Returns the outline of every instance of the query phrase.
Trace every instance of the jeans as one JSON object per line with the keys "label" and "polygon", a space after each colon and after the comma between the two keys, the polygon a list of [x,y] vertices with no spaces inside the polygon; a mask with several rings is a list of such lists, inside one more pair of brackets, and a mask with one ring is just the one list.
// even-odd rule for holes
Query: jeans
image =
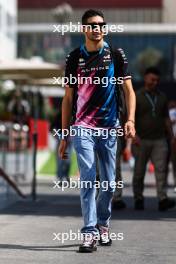
{"label": "jeans", "polygon": [[[109,220],[111,216],[111,204],[113,193],[115,190],[114,186],[108,184],[115,181],[115,163],[116,159],[117,139],[116,135],[110,135],[109,133],[106,140],[103,135],[96,136],[88,133],[89,134],[85,133],[79,137],[78,133],[72,138],[73,143],[77,156],[77,160],[80,173],[80,182],[87,181],[92,184],[89,186],[82,185],[80,190],[80,194],[82,213],[84,220],[84,226],[81,230],[82,233],[92,233],[97,234],[98,232],[96,225],[109,226]],[[96,178],[96,154],[98,158],[100,177],[100,188],[97,203],[95,197],[96,193],[96,188],[95,184]],[[86,131],[88,130],[92,132],[96,130],[84,128],[79,126],[74,126],[74,129],[78,132],[78,130]],[[103,189],[101,185],[105,181],[108,183],[107,190]]]}

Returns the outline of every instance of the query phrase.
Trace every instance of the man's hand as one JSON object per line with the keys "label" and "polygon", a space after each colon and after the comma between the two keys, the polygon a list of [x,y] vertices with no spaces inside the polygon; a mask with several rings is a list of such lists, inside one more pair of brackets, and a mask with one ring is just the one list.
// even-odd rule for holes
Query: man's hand
{"label": "man's hand", "polygon": [[62,139],[60,142],[58,150],[58,154],[59,156],[62,160],[66,160],[68,158],[68,154],[66,152],[67,147],[68,143],[67,140]]}
{"label": "man's hand", "polygon": [[136,130],[135,132],[134,122],[133,122],[129,120],[125,123],[124,129],[125,131],[125,137],[128,138],[132,138],[132,140],[135,136]]}
{"label": "man's hand", "polygon": [[[73,103],[74,89],[72,89],[67,85],[66,84],[65,91],[65,95],[62,102],[62,129],[69,129],[70,125],[71,118],[72,114],[72,107]],[[68,158],[68,156],[66,152],[67,144],[68,146],[67,138],[63,138],[60,142],[60,144],[58,150],[58,154],[60,158],[64,160]]]}

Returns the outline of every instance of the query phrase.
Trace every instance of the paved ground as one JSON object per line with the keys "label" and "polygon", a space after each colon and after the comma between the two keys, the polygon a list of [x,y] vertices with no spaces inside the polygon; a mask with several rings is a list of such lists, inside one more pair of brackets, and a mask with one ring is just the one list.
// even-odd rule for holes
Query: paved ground
{"label": "paved ground", "polygon": [[[96,263],[141,264],[176,264],[176,209],[163,213],[157,211],[157,201],[155,197],[155,190],[153,177],[147,176],[146,185],[147,185],[145,193],[146,197],[146,210],[142,212],[135,212],[133,209],[133,204],[131,187],[129,183],[132,175],[128,172],[124,172],[125,182],[127,183],[124,192],[125,200],[129,206],[126,210],[118,212],[113,212],[111,224],[111,231],[117,234],[119,232],[124,234],[124,241],[114,241],[112,248],[103,248],[99,247],[97,252],[90,254],[81,254],[77,253],[79,241],[68,241],[63,244],[59,241],[54,239],[53,233],[61,233],[71,231],[76,232],[81,228],[82,223],[78,190],[67,190],[63,192],[58,189],[53,189],[53,185],[52,180],[39,180],[38,199],[35,203],[29,198],[25,201],[19,200],[8,207],[0,211],[0,264],[49,264],[62,263],[67,264],[74,263],[78,264],[87,263]],[[171,196],[175,196],[171,188],[169,192]]]}

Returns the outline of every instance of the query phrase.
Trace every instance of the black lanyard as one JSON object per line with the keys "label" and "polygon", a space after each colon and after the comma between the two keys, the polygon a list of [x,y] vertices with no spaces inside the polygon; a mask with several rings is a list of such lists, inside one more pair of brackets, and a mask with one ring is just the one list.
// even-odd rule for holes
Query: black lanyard
{"label": "black lanyard", "polygon": [[154,99],[149,95],[150,94],[146,92],[145,95],[148,100],[150,103],[152,107],[152,116],[155,117],[156,115],[156,108],[157,100],[157,96],[155,95]]}

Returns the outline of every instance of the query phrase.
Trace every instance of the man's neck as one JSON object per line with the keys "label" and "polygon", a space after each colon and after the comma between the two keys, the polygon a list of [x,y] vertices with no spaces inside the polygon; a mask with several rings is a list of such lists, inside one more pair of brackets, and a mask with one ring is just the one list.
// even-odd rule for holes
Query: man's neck
{"label": "man's neck", "polygon": [[104,43],[103,38],[102,40],[98,42],[87,40],[86,39],[85,46],[88,52],[97,51],[101,49],[103,47]]}
{"label": "man's neck", "polygon": [[144,88],[146,92],[148,92],[152,94],[156,94],[157,93],[157,89],[155,88],[156,89],[151,89],[146,86]]}

